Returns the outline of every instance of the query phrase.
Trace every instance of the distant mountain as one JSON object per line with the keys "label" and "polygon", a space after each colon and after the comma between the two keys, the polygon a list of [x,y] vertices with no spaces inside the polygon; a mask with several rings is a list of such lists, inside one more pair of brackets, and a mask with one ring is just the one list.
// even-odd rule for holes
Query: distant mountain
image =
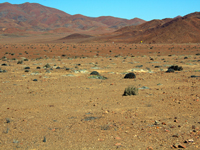
{"label": "distant mountain", "polygon": [[109,34],[104,37],[103,36],[97,40],[96,38],[95,41],[104,41],[104,42],[108,41],[134,43],[139,43],[143,40],[143,43],[188,43],[190,42],[195,43],[199,43],[200,41],[200,12],[196,12],[187,15],[183,17],[177,17],[173,19],[168,18],[161,20],[154,20],[141,24],[137,26],[130,26],[124,27],[114,32]]}
{"label": "distant mountain", "polygon": [[97,17],[98,18],[84,16],[79,14],[75,15],[71,15],[57,9],[52,8],[48,7],[35,3],[14,4],[6,3],[1,3],[0,6],[0,31],[5,32],[10,31],[11,33],[11,28],[15,31],[21,30],[22,31],[44,31],[59,32],[72,31],[91,30],[95,30],[100,28],[106,30],[111,30],[113,31],[122,27],[128,26],[131,25],[138,25],[143,23],[147,21],[141,20],[143,19],[135,18],[130,20],[113,17],[109,16]]}

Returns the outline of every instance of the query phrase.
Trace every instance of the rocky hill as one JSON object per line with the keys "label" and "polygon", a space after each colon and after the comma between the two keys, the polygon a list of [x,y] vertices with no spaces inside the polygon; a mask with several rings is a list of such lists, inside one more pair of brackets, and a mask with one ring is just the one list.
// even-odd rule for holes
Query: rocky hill
{"label": "rocky hill", "polygon": [[13,32],[20,30],[21,31],[46,31],[61,32],[72,31],[91,30],[95,30],[101,28],[101,29],[113,31],[122,27],[128,26],[131,25],[138,25],[143,23],[147,21],[141,20],[143,19],[135,18],[130,20],[119,18],[109,16],[97,17],[98,18],[84,16],[79,14],[75,15],[71,15],[64,12],[60,10],[48,7],[35,3],[14,4],[6,3],[1,3],[0,6],[0,31],[3,32],[12,32],[11,28],[12,30],[13,28]]}

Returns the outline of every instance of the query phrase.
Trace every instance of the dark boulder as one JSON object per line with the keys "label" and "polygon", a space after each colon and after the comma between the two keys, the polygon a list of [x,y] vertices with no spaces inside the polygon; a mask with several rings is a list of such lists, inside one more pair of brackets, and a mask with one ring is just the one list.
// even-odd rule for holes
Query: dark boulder
{"label": "dark boulder", "polygon": [[126,78],[127,78],[131,79],[136,78],[136,75],[132,72],[127,74],[123,77]]}
{"label": "dark boulder", "polygon": [[94,71],[89,74],[91,75],[100,75],[99,72],[95,71]]}

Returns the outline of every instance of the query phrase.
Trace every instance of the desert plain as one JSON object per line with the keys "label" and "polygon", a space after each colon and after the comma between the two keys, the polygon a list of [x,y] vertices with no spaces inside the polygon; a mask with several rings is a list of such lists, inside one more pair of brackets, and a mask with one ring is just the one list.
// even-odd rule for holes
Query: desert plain
{"label": "desert plain", "polygon": [[[151,150],[186,149],[193,150],[200,149],[200,59],[200,44],[187,43],[179,44],[156,44],[100,42],[86,43],[77,42],[73,41],[67,42],[57,40],[60,35],[50,38],[46,36],[31,38],[6,38],[1,40],[0,45],[0,71],[0,149],[8,150],[13,149],[38,150],[51,150],[60,149],[73,150],[77,149],[84,150],[94,149],[99,150],[112,150],[117,149],[126,150]],[[138,88],[138,95],[123,96],[124,90],[129,86],[134,86]],[[168,67],[174,65],[182,66],[183,70],[167,73]],[[106,79],[97,79],[89,74],[95,70]],[[123,79],[128,72],[133,72],[137,77],[133,79]]]}

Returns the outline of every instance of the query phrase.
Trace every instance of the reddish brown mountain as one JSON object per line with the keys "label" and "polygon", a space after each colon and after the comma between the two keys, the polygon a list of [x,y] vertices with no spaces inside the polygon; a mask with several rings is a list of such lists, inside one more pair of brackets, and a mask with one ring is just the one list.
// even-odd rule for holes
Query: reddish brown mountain
{"label": "reddish brown mountain", "polygon": [[[27,3],[16,5],[15,5],[8,3],[3,3],[1,4],[0,5],[0,31],[5,32],[10,28],[15,28],[26,31],[47,31],[52,30],[49,32],[53,32],[66,31],[71,30],[69,31],[91,30],[95,30],[100,28],[103,29],[110,31],[109,30],[113,31],[122,27],[132,25],[137,25],[145,22],[144,20],[137,18],[132,19],[130,20],[112,17],[108,16],[109,17],[100,17],[96,18],[88,17],[82,15],[76,14],[78,15],[70,15],[62,11],[35,3]],[[67,28],[67,30],[66,30],[62,28]]]}
{"label": "reddish brown mountain", "polygon": [[[161,20],[153,20],[142,24],[137,26],[130,26],[124,27],[118,30],[111,34],[107,35],[104,37],[99,38],[98,41],[107,41],[112,42],[110,41],[119,42],[139,43],[143,40],[143,43],[190,43],[188,42],[195,43],[200,42],[200,12],[196,12],[187,15],[183,17],[179,17],[172,19],[169,18]],[[94,40],[97,41],[97,39]]]}

